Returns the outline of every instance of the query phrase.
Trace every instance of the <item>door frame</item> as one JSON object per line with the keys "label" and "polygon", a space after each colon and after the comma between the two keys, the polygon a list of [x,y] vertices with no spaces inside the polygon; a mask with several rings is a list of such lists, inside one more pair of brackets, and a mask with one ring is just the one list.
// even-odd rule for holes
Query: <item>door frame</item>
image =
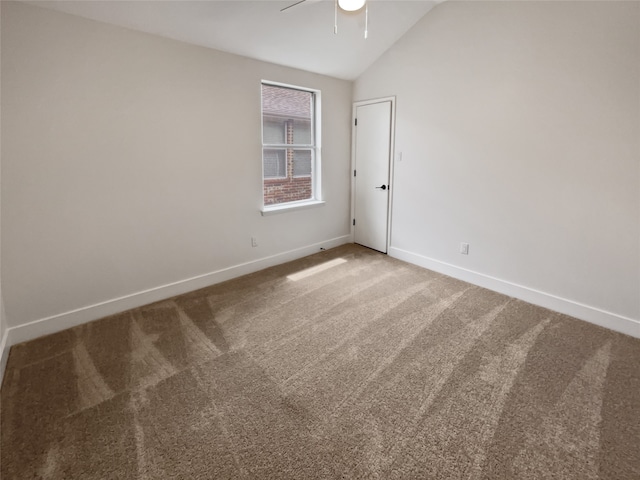
{"label": "door frame", "polygon": [[356,168],[356,142],[357,128],[355,123],[358,107],[374,104],[387,102],[391,102],[390,144],[389,153],[389,196],[387,216],[387,230],[386,249],[387,255],[391,244],[392,212],[393,200],[395,189],[394,179],[395,137],[396,107],[396,96],[384,97],[353,102],[352,111],[352,119],[351,124],[352,128],[351,143],[351,168],[350,172],[351,178],[351,204],[350,231],[351,241],[353,244],[355,237],[355,231],[353,223],[355,216],[355,187],[356,177],[352,174]]}

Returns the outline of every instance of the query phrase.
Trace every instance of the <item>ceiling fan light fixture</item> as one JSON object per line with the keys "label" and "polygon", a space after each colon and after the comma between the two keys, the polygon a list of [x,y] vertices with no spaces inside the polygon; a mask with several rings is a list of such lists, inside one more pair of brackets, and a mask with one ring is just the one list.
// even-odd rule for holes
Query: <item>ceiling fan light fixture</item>
{"label": "ceiling fan light fixture", "polygon": [[338,4],[341,9],[347,11],[356,11],[362,8],[365,4],[366,0],[338,0]]}

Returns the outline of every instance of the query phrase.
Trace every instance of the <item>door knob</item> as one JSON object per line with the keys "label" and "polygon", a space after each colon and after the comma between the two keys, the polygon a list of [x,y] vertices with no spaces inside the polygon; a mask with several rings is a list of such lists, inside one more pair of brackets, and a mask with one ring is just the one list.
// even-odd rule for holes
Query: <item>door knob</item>
{"label": "door knob", "polygon": [[387,186],[385,185],[381,185],[383,186],[376,187],[374,188],[385,190],[387,189]]}

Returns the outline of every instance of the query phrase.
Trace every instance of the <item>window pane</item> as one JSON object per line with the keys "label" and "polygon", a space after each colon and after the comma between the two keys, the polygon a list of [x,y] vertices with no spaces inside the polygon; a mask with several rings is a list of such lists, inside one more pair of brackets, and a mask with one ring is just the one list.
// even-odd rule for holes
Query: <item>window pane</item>
{"label": "window pane", "polygon": [[287,157],[285,149],[263,149],[264,178],[279,178],[286,177],[286,159]]}
{"label": "window pane", "polygon": [[284,120],[280,119],[274,119],[265,117],[263,120],[263,144],[285,144],[285,137],[286,125]]}
{"label": "window pane", "polygon": [[298,119],[293,121],[293,139],[292,143],[296,144],[305,145],[312,145],[312,137],[311,120],[302,120]]}
{"label": "window pane", "polygon": [[312,172],[312,154],[311,150],[293,150],[293,173],[294,177],[310,176]]}
{"label": "window pane", "polygon": [[[312,131],[313,103],[313,93],[306,91],[268,85],[262,85],[263,138],[263,143],[268,143],[302,144],[309,145],[313,144]],[[275,124],[283,125],[282,130],[277,135],[283,134],[284,141],[272,141]]]}

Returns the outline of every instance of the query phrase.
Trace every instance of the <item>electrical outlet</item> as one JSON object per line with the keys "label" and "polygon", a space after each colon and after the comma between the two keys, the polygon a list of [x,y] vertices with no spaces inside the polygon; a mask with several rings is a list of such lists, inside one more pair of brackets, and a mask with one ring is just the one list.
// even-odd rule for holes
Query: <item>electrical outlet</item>
{"label": "electrical outlet", "polygon": [[460,253],[464,255],[468,255],[469,253],[469,244],[467,243],[461,242],[460,245]]}
{"label": "electrical outlet", "polygon": [[258,242],[256,237],[251,237],[251,245],[252,247],[256,247],[258,246]]}

